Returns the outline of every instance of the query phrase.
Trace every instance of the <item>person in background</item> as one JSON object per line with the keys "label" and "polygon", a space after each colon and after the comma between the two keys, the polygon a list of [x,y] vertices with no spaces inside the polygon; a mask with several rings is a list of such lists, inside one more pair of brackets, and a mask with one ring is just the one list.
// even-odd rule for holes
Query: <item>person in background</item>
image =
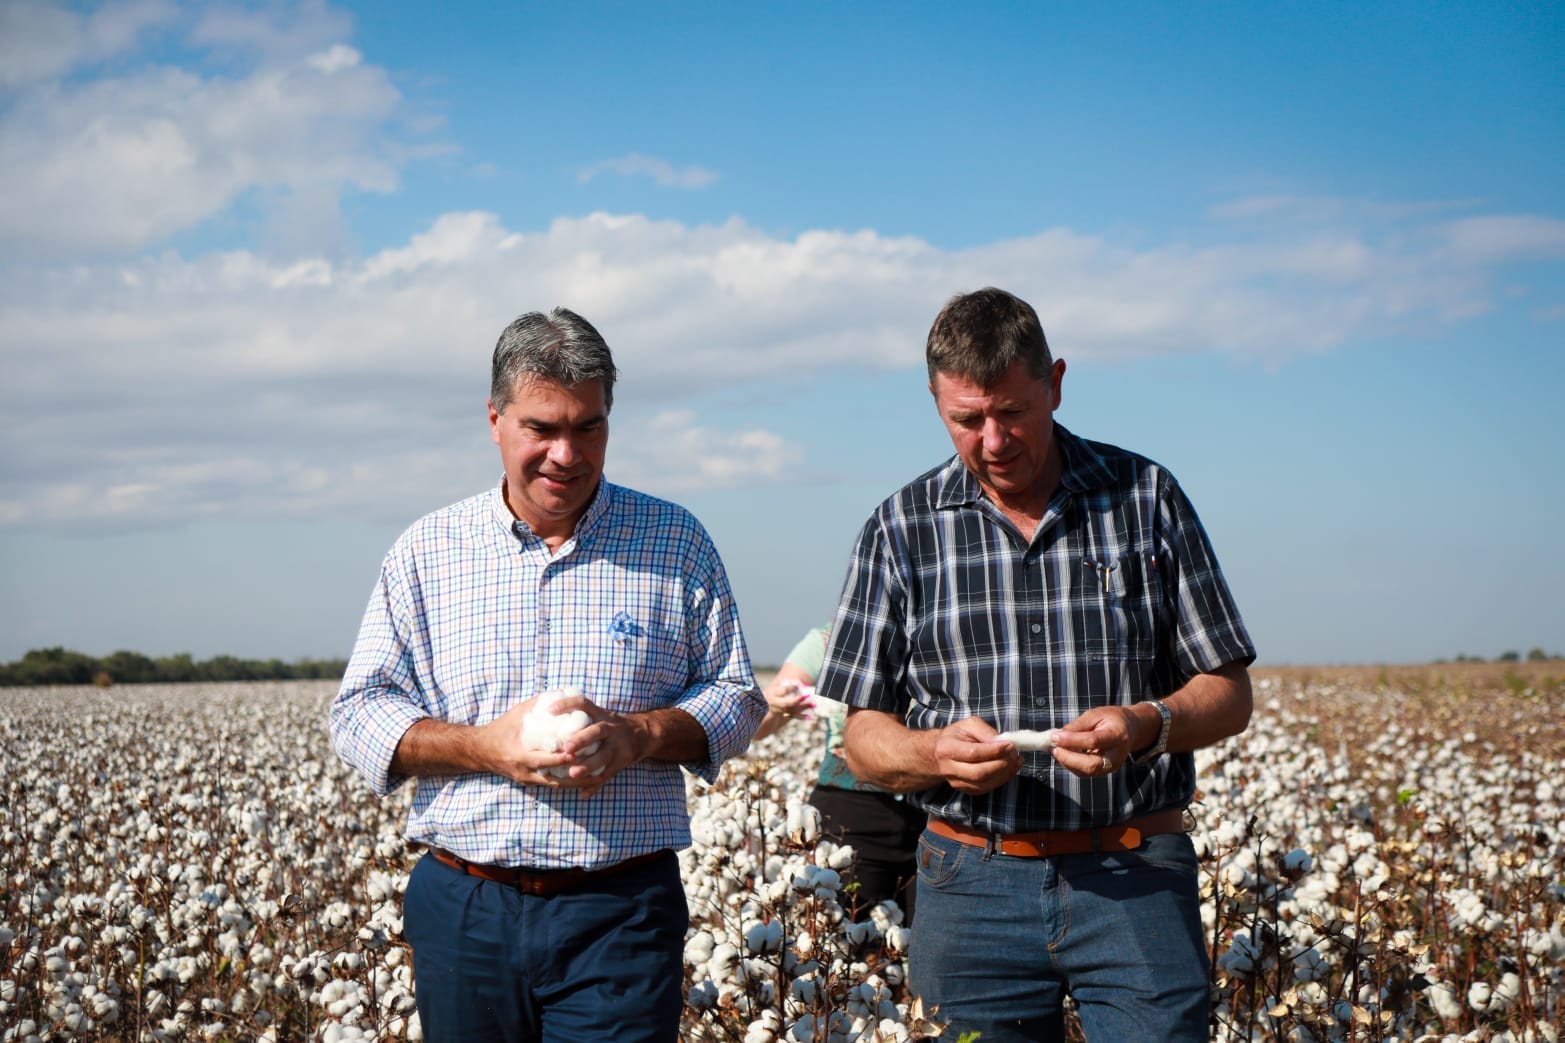
{"label": "person in background", "polygon": [[[691,843],[682,768],[711,782],[725,759],[745,750],[764,713],[724,566],[703,527],[683,508],[610,483],[602,477],[616,369],[604,338],[579,315],[560,309],[523,315],[503,331],[493,352],[488,421],[503,467],[496,487],[420,519],[397,540],[384,562],[329,721],[334,748],[381,796],[416,778],[406,836],[429,850],[411,872],[404,900],[405,935],[412,947],[417,1007],[425,1041],[676,1040],[682,1009],[682,950],[689,916],[675,851]],[[585,725],[561,736],[561,720]]]}
{"label": "person in background", "polygon": [[1244,731],[1253,707],[1247,668],[1255,653],[1196,512],[1168,470],[1140,455],[1077,436],[1055,421],[1066,363],[1052,358],[1034,309],[1014,295],[991,288],[953,297],[933,323],[925,349],[930,391],[956,455],[889,497],[865,524],[853,555],[820,675],[819,694],[849,705],[844,749],[855,776],[909,797],[930,816],[918,852],[919,925],[910,951],[909,984],[952,1039],[974,1032],[986,1043],[1064,1039],[1064,999],[1071,996],[1089,1040],[1207,1040],[1211,979],[1197,896],[1198,861],[1183,818],[1196,789],[1193,751]]}
{"label": "person in background", "polygon": [[812,707],[826,723],[825,748],[816,783],[807,800],[821,812],[823,836],[854,848],[855,860],[843,878],[849,914],[857,919],[886,899],[897,901],[907,925],[912,923],[915,909],[915,850],[925,824],[925,813],[898,796],[857,780],[843,757],[842,734],[847,708],[840,703],[820,699],[814,688],[824,657],[827,627],[812,628],[799,640],[764,691],[770,708],[757,737],[768,734]]}

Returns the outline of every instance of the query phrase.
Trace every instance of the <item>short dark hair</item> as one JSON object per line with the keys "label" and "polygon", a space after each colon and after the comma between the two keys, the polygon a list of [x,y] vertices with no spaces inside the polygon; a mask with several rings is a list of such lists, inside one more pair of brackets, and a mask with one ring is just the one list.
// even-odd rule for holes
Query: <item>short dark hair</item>
{"label": "short dark hair", "polygon": [[539,312],[530,312],[518,317],[502,332],[493,351],[490,402],[497,413],[503,413],[519,380],[528,376],[550,380],[569,388],[595,379],[602,382],[606,408],[612,408],[613,388],[617,373],[609,347],[596,329],[582,317],[564,308],[557,307],[546,316]]}
{"label": "short dark hair", "polygon": [[1053,359],[1036,312],[1029,304],[1012,294],[991,286],[951,297],[934,321],[927,338],[926,359],[931,385],[939,372],[962,377],[986,388],[999,382],[1017,359],[1025,361],[1029,374],[1038,379],[1047,379]]}

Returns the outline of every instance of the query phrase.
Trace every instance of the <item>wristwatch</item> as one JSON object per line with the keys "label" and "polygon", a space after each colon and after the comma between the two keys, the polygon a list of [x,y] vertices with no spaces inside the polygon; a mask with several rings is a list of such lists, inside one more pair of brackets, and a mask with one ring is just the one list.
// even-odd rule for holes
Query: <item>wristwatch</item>
{"label": "wristwatch", "polygon": [[1132,755],[1132,761],[1139,764],[1150,762],[1166,751],[1172,717],[1172,711],[1160,700],[1152,700],[1151,705],[1157,708],[1161,718],[1160,730],[1156,741],[1151,747],[1139,753]]}

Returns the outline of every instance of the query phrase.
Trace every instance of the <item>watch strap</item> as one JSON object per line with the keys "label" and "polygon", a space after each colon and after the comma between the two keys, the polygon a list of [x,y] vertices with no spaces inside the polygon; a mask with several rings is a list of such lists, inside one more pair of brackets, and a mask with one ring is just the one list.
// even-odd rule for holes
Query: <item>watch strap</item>
{"label": "watch strap", "polygon": [[1172,717],[1172,712],[1162,700],[1151,700],[1151,704],[1158,710],[1161,719],[1159,733],[1157,739],[1153,745],[1143,751],[1132,755],[1132,761],[1139,764],[1149,762],[1166,752]]}

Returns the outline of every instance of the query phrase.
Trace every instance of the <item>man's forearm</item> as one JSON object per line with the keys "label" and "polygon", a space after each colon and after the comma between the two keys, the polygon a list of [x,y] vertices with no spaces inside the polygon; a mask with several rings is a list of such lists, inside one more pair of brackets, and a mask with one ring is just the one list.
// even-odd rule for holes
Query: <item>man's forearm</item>
{"label": "man's forearm", "polygon": [[946,781],[939,772],[935,751],[936,731],[910,729],[894,715],[879,711],[853,709],[849,711],[844,728],[844,752],[850,769],[856,778],[890,792],[904,793],[927,789]]}
{"label": "man's forearm", "polygon": [[678,763],[696,763],[708,759],[709,747],[706,731],[690,713],[680,709],[668,708],[629,714],[626,719],[633,723],[641,737],[641,759],[653,759]]}
{"label": "man's forearm", "polygon": [[[1239,663],[1229,663],[1210,673],[1198,674],[1182,687],[1162,700],[1172,715],[1167,749],[1172,752],[1187,752],[1206,747],[1244,731],[1252,714],[1253,698],[1247,667]],[[1161,719],[1154,706],[1144,703],[1132,708],[1136,731],[1131,746],[1132,752],[1138,752],[1154,745],[1161,726]]]}
{"label": "man's forearm", "polygon": [[474,726],[454,724],[426,717],[414,723],[402,736],[391,761],[391,773],[407,776],[466,774],[493,770],[490,763],[483,728]]}

